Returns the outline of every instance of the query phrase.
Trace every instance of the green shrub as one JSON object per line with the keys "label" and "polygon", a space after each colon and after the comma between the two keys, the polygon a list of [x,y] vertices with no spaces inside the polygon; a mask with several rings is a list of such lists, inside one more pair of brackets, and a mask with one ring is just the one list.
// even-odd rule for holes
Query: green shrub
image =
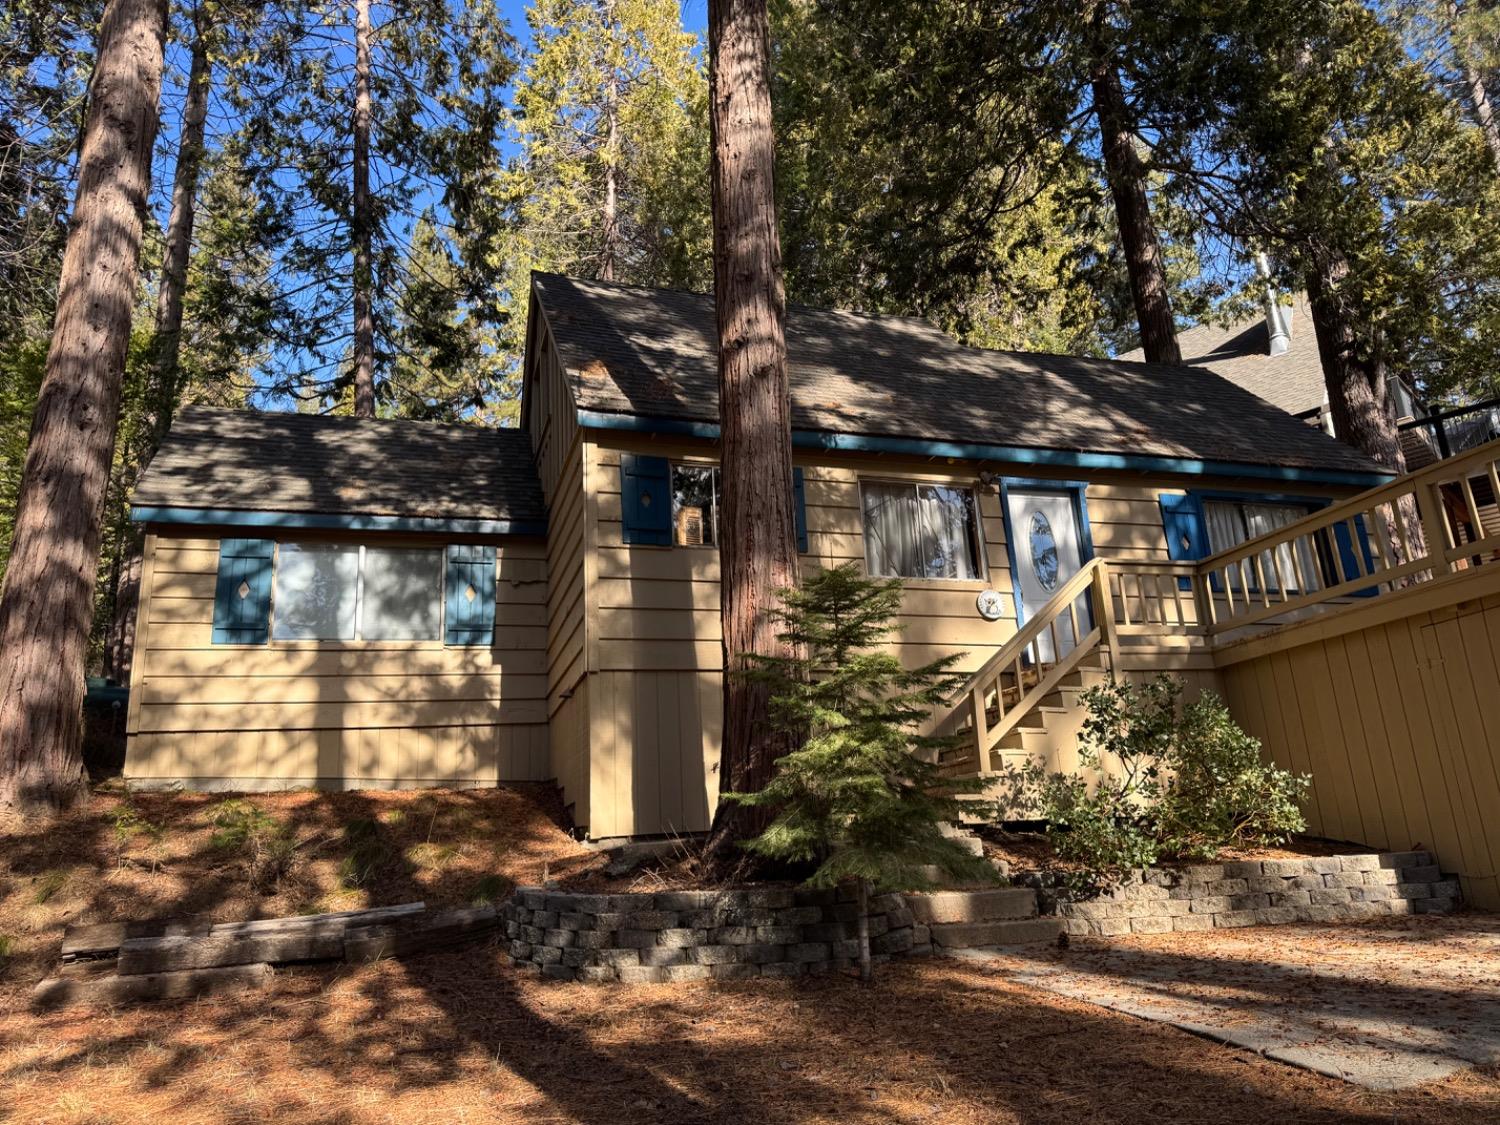
{"label": "green shrub", "polygon": [[1222,847],[1275,844],[1306,828],[1299,803],[1305,799],[1311,778],[1306,775],[1295,775],[1261,759],[1259,742],[1238,728],[1224,703],[1215,695],[1207,694],[1185,708],[1171,759],[1171,770],[1161,802],[1160,829],[1165,847],[1171,854],[1211,860]]}
{"label": "green shrub", "polygon": [[39,906],[44,905],[50,900],[66,885],[68,878],[68,871],[56,869],[47,872],[41,877],[36,886],[33,897],[34,904]]}
{"label": "green shrub", "polygon": [[108,815],[114,840],[117,864],[122,866],[126,861],[126,853],[132,841],[142,837],[147,838],[152,870],[156,867],[156,849],[165,836],[165,827],[144,817],[136,807],[127,800],[116,806]]}
{"label": "green shrub", "polygon": [[15,946],[15,941],[10,935],[0,934],[0,975],[3,975],[14,952]]}
{"label": "green shrub", "polygon": [[297,843],[293,829],[244,799],[228,798],[216,805],[209,815],[210,824],[217,828],[211,838],[212,847],[238,852],[251,887],[263,893],[273,893],[291,872],[296,860]]}
{"label": "green shrub", "polygon": [[1260,744],[1237,726],[1222,701],[1210,693],[1179,710],[1180,682],[1165,674],[1143,684],[1116,680],[1083,693],[1088,716],[1080,732],[1079,773],[1047,773],[1037,761],[1006,768],[1004,801],[1013,812],[1045,819],[1048,837],[1058,858],[1076,869],[1067,878],[1074,888],[1115,884],[1127,872],[1165,858],[1213,859],[1224,847],[1279,843],[1305,826],[1298,804],[1311,782],[1309,777],[1294,775],[1260,759]]}

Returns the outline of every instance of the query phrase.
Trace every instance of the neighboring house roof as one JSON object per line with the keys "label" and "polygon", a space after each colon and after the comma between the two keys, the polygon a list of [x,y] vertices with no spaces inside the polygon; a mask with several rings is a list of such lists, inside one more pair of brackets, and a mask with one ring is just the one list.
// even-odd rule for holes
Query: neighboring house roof
{"label": "neighboring house roof", "polygon": [[[1208,368],[1294,416],[1322,411],[1326,395],[1322,367],[1306,295],[1298,294],[1290,305],[1291,332],[1288,351],[1276,356],[1269,355],[1270,336],[1264,314],[1226,326],[1211,324],[1200,325],[1181,332],[1176,337],[1186,365]],[[1144,361],[1143,349],[1135,349],[1119,357],[1128,361]]]}
{"label": "neighboring house roof", "polygon": [[285,526],[339,526],[423,530],[425,520],[437,525],[458,522],[474,532],[543,529],[547,515],[527,433],[518,429],[187,407],[178,414],[165,441],[137,485],[132,501],[138,519],[170,518],[169,509],[289,514],[337,519],[278,521]]}
{"label": "neighboring house roof", "polygon": [[[923,319],[864,315],[794,306],[787,312],[786,329],[794,431],[1110,455],[1138,463],[1144,458],[1354,473],[1380,472],[1371,460],[1217,375],[1201,368],[1055,355],[991,351],[961,345]],[[715,319],[711,296],[535,274],[532,281],[580,410],[600,425],[632,418],[712,426],[718,419]]]}

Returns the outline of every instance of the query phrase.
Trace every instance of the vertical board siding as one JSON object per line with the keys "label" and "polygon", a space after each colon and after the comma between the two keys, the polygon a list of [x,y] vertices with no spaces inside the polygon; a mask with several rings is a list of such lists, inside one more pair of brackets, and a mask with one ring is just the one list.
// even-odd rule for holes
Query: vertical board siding
{"label": "vertical board siding", "polygon": [[1500,594],[1433,609],[1420,607],[1402,615],[1398,604],[1405,594],[1395,595],[1370,624],[1339,633],[1319,629],[1316,622],[1284,629],[1219,669],[1233,714],[1279,764],[1314,778],[1314,797],[1307,810],[1311,832],[1379,848],[1402,850],[1424,847],[1434,851],[1444,871],[1459,875],[1468,902],[1492,910],[1500,903],[1500,715]]}
{"label": "vertical board siding", "polygon": [[547,566],[542,542],[515,540],[496,547],[495,634],[492,646],[445,647],[441,642],[282,642],[245,646],[212,644],[213,604],[219,555],[217,539],[151,535],[147,542],[127,733],[126,776],[143,782],[181,780],[197,785],[254,789],[309,784],[340,788],[432,784],[488,784],[503,780],[540,780],[551,776],[546,706]]}

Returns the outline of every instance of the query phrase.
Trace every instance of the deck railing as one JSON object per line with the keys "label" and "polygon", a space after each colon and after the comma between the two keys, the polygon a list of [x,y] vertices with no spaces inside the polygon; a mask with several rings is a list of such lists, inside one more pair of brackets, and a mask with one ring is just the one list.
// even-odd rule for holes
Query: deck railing
{"label": "deck railing", "polygon": [[1108,668],[1129,645],[1209,647],[1230,632],[1257,625],[1268,626],[1319,611],[1317,607],[1349,604],[1481,565],[1500,565],[1500,443],[1499,439],[1326,508],[1291,524],[1195,563],[1125,559],[1088,561],[964,684],[951,711],[937,719],[932,728],[937,735],[967,734],[962,749],[944,758],[947,775],[987,775],[1001,743],[1095,651],[1103,650]]}
{"label": "deck railing", "polygon": [[1195,600],[1210,636],[1295,616],[1316,606],[1387,593],[1471,566],[1500,561],[1500,441],[1494,441],[1313,513],[1306,518],[1216,554],[1197,564],[1194,580]]}

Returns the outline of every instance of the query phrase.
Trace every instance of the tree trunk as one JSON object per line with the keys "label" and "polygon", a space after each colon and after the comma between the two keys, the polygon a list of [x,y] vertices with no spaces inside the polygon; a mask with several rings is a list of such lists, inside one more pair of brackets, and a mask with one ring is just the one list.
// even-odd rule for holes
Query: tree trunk
{"label": "tree trunk", "polygon": [[[603,64],[608,70],[605,92],[606,139],[603,164],[605,179],[603,210],[603,227],[599,274],[601,280],[614,281],[619,255],[618,192],[619,141],[618,78],[612,58],[606,58]],[[614,0],[603,0],[603,17],[606,30],[611,38],[616,34],[614,15]]]}
{"label": "tree trunk", "polygon": [[1457,56],[1466,90],[1477,125],[1490,151],[1497,173],[1500,174],[1500,122],[1497,122],[1482,72],[1474,63],[1469,44],[1459,26],[1459,11],[1457,3],[1450,0],[1447,6],[1449,21],[1449,32],[1454,52]]}
{"label": "tree trunk", "polygon": [[859,950],[859,980],[868,985],[873,980],[869,925],[869,885],[866,879],[860,878],[857,882],[857,938]]}
{"label": "tree trunk", "polygon": [[113,453],[157,126],[166,14],[165,0],[109,0],[100,25],[96,64],[80,153],[77,194],[62,266],[52,339],[30,438],[17,511],[13,550],[0,601],[0,804],[55,811],[82,792],[81,707],[104,503]]}
{"label": "tree trunk", "polygon": [[373,290],[372,240],[373,236],[372,200],[370,191],[371,67],[370,42],[371,33],[370,0],[356,0],[355,100],[353,134],[353,188],[351,226],[353,249],[353,302],[354,324],[353,344],[355,416],[368,418],[375,417]]}
{"label": "tree trunk", "polygon": [[[771,612],[781,590],[794,585],[797,575],[788,389],[784,329],[785,298],[774,196],[774,155],[770,92],[769,33],[766,0],[709,0],[711,168],[722,469],[721,606],[725,670],[720,791],[757,792],[773,774],[775,761],[790,748],[790,739],[771,730],[768,720],[768,690],[735,673],[746,666],[745,654],[779,655],[785,651]],[[718,858],[766,821],[770,811],[720,801],[708,850]]]}
{"label": "tree trunk", "polygon": [[180,389],[178,379],[184,295],[191,252],[197,191],[203,155],[208,96],[212,77],[205,34],[200,26],[195,32],[184,110],[180,129],[179,154],[174,176],[172,204],[165,236],[162,273],[157,306],[153,364],[154,382],[149,447],[142,451],[142,468],[152,455],[171,424]]}
{"label": "tree trunk", "polygon": [[[1335,435],[1381,465],[1398,473],[1407,472],[1395,419],[1388,405],[1384,359],[1377,354],[1362,355],[1356,316],[1347,296],[1347,282],[1350,271],[1347,259],[1338,249],[1320,245],[1311,250],[1307,284],[1310,308]],[[1400,518],[1416,558],[1426,551],[1421,519],[1415,504],[1408,498],[1399,503]],[[1399,535],[1393,526],[1390,537],[1393,556],[1406,562]]]}
{"label": "tree trunk", "polygon": [[[132,483],[150,461],[168,431],[181,396],[180,351],[184,296],[192,246],[196,199],[203,156],[208,97],[212,76],[202,10],[193,12],[194,37],[174,175],[171,208],[166,229],[153,344],[152,380],[146,405],[148,416],[120,469],[121,477],[110,491],[109,510],[113,512],[126,503]],[[125,534],[118,544],[112,610],[103,648],[103,674],[121,683],[128,683],[135,631],[138,581],[142,565],[142,540],[135,534]]]}
{"label": "tree trunk", "polygon": [[1096,56],[1092,76],[1093,99],[1107,179],[1114,206],[1145,358],[1152,362],[1182,362],[1176,336],[1164,259],[1149,207],[1145,170],[1135,147],[1135,137],[1117,67],[1102,42],[1102,31],[1096,27]]}

